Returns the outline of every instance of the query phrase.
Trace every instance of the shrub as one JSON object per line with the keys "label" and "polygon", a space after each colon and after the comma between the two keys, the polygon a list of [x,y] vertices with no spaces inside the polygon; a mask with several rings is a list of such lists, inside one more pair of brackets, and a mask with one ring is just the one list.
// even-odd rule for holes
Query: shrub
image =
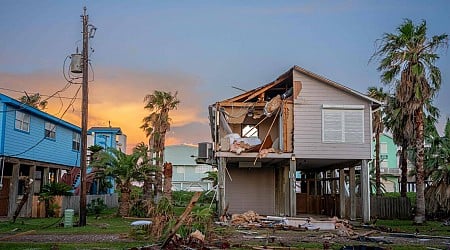
{"label": "shrub", "polygon": [[93,214],[97,216],[98,217],[107,207],[107,205],[105,204],[103,199],[99,198],[96,199],[91,201],[87,206],[88,212],[89,214]]}

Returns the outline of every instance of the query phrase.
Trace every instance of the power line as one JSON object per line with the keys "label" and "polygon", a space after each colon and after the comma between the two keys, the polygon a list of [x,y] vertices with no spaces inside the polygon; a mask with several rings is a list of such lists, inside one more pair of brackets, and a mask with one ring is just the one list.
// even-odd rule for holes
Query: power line
{"label": "power line", "polygon": [[[27,149],[22,152],[16,154],[10,155],[4,155],[8,157],[13,157],[18,156],[24,154],[28,152],[39,145],[41,143],[46,139],[46,136],[44,135],[45,136],[33,145]],[[81,86],[79,86],[79,87],[72,99],[70,103],[67,107],[65,111],[63,113],[58,119],[61,121],[62,121],[62,119],[70,107],[72,106],[76,99],[76,97],[78,94],[81,88]]]}
{"label": "power line", "polygon": [[[24,93],[24,91],[22,90],[17,90],[8,88],[0,87],[1,91],[2,90],[13,92],[20,93]],[[50,95],[41,94],[38,92],[29,92],[29,94],[39,94],[41,96],[53,98],[57,93],[55,92],[54,94]],[[70,97],[60,96],[57,98],[66,99],[73,99],[73,97]],[[58,93],[62,91],[57,91]],[[75,98],[78,99],[82,99],[80,98]]]}

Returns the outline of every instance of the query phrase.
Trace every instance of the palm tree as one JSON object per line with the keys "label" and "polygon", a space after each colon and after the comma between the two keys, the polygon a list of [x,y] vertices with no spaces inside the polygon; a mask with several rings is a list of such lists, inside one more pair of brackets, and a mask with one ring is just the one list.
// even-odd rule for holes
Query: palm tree
{"label": "palm tree", "polygon": [[[145,104],[144,108],[150,111],[150,114],[143,119],[143,124],[141,127],[145,132],[147,137],[149,137],[149,144],[151,157],[153,160],[157,169],[155,173],[155,190],[156,200],[159,200],[162,193],[162,172],[164,157],[165,140],[166,132],[170,130],[170,124],[171,120],[169,116],[169,111],[177,108],[180,101],[177,98],[177,91],[173,96],[171,92],[158,91],[156,89],[153,94],[146,95],[144,99]],[[144,198],[148,199],[150,196],[151,185],[147,177],[144,181]]]}
{"label": "palm tree", "polygon": [[[381,197],[382,192],[381,187],[381,183],[380,160],[380,134],[384,132],[384,127],[382,119],[382,112],[381,108],[373,113],[372,120],[372,124],[373,130],[375,137],[375,165],[376,187],[376,195]],[[374,87],[368,87],[368,96],[377,100],[384,102],[388,94],[384,92],[382,87],[378,88]]]}
{"label": "palm tree", "polygon": [[414,123],[412,114],[409,113],[407,109],[401,107],[399,101],[395,97],[389,96],[387,99],[387,104],[384,110],[385,115],[383,119],[384,124],[388,130],[392,132],[394,143],[400,146],[399,161],[399,166],[401,170],[400,191],[401,197],[406,197],[407,191],[407,183],[408,149],[409,149],[414,137]]}
{"label": "palm tree", "polygon": [[409,115],[413,115],[414,119],[415,142],[414,143],[416,154],[415,162],[416,172],[416,211],[414,222],[418,224],[423,224],[425,217],[424,178],[424,170],[423,166],[424,154],[424,106],[426,101],[433,98],[440,87],[441,81],[441,74],[439,68],[434,64],[439,57],[435,52],[439,49],[448,45],[448,36],[444,34],[428,38],[426,22],[422,21],[419,25],[415,25],[411,20],[407,19],[397,28],[398,34],[389,33],[385,33],[377,50],[372,57],[377,57],[381,58],[380,63],[377,69],[381,72],[381,81],[386,84],[394,84],[396,87],[396,96],[402,108],[406,108]]}
{"label": "palm tree", "polygon": [[130,206],[131,186],[132,181],[141,181],[143,175],[147,170],[148,166],[148,162],[145,161],[146,152],[142,152],[138,150],[134,149],[132,154],[128,155],[114,148],[111,148],[106,151],[100,151],[92,165],[99,168],[104,168],[105,174],[114,178],[117,186],[120,191],[120,197],[118,214],[121,216],[128,216]]}
{"label": "palm tree", "polygon": [[432,184],[425,191],[425,197],[427,205],[427,212],[436,215],[440,212],[444,212],[446,217],[450,214],[450,120],[448,117],[447,120],[444,132],[444,136],[439,136],[433,122],[427,122],[428,133],[426,133],[428,147],[425,150],[425,171],[431,176]]}

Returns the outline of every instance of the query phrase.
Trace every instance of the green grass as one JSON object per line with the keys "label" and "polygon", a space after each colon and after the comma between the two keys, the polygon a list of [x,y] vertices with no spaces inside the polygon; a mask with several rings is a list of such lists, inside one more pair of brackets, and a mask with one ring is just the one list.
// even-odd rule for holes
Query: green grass
{"label": "green grass", "polygon": [[[84,227],[79,227],[65,228],[59,224],[64,221],[64,219],[58,218],[18,218],[14,224],[12,221],[0,221],[0,234],[12,234],[34,230],[39,234],[88,234],[92,233],[101,234],[110,234],[125,233],[129,232],[131,221],[115,216],[115,210],[107,210],[103,215],[102,213],[98,219],[93,216],[89,215],[86,220],[88,224]],[[74,217],[74,222],[78,221],[77,214]]]}
{"label": "green grass", "polygon": [[94,249],[98,250],[103,249],[126,249],[134,247],[140,247],[145,246],[150,244],[143,242],[132,242],[128,243],[118,242],[94,243],[34,243],[16,243],[0,242],[0,249],[17,250],[31,249],[36,250],[40,249],[45,250],[49,249],[70,250]]}
{"label": "green grass", "polygon": [[376,221],[376,226],[382,226],[390,228],[395,232],[412,233],[416,233],[416,230],[418,230],[419,234],[429,235],[436,236],[450,236],[450,227],[442,225],[442,222],[436,221],[428,221],[423,225],[417,226],[419,225],[414,225],[412,220],[380,220],[380,219]]}

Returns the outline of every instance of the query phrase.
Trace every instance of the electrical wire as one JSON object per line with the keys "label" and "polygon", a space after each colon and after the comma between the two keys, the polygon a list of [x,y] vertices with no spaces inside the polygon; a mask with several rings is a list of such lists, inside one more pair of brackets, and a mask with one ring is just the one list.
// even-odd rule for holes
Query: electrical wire
{"label": "electrical wire", "polygon": [[[25,91],[21,90],[17,90],[8,88],[0,87],[0,90],[2,90],[18,93],[22,93]],[[52,95],[41,94],[37,92],[29,92],[29,94],[40,94],[40,96],[49,97]],[[61,96],[57,98],[67,99],[71,99],[74,97]],[[76,99],[80,99],[82,98],[78,98]]]}
{"label": "electrical wire", "polygon": [[[43,142],[46,138],[45,134],[44,137],[37,142],[33,145],[27,149],[22,152],[11,155],[6,155],[9,157],[13,157],[18,156],[24,154],[28,152],[39,145],[39,144]],[[75,94],[73,98],[59,119],[61,121],[64,116],[70,107],[72,106],[76,99],[76,97],[78,94],[81,88],[81,86],[79,86],[79,87]]]}

